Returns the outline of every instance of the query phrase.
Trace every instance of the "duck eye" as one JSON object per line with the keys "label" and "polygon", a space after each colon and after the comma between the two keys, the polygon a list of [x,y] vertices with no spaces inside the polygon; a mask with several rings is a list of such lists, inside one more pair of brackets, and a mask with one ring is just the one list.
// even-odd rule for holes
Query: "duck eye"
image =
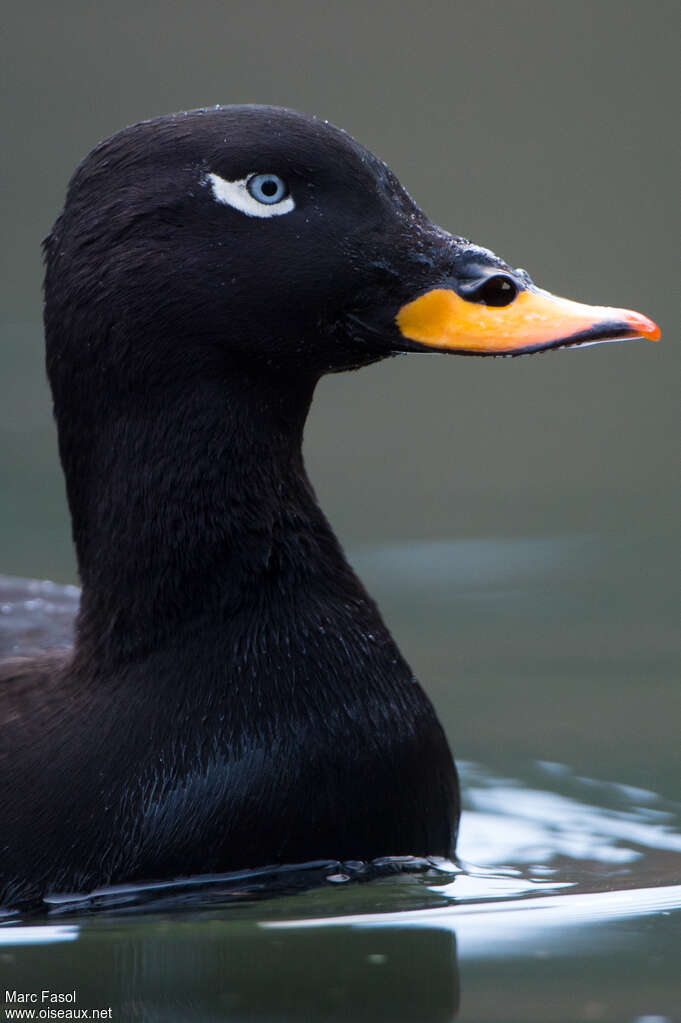
{"label": "duck eye", "polygon": [[278,176],[273,174],[263,173],[250,176],[247,182],[247,189],[249,193],[256,201],[268,205],[272,205],[281,201],[288,196],[288,189],[286,183]]}
{"label": "duck eye", "polygon": [[286,214],[295,209],[295,203],[284,180],[272,173],[254,173],[235,180],[228,180],[213,172],[209,172],[202,181],[209,187],[216,202],[230,206],[249,217],[260,218],[271,218]]}
{"label": "duck eye", "polygon": [[518,294],[518,287],[512,279],[502,274],[498,274],[488,278],[477,290],[472,297],[474,301],[493,307],[503,307],[511,304]]}

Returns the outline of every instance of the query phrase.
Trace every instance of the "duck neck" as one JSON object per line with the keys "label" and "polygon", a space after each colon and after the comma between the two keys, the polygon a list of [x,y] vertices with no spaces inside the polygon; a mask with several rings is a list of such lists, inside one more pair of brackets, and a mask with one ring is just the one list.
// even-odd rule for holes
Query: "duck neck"
{"label": "duck neck", "polygon": [[[68,446],[69,434],[60,431],[83,591],[77,645],[88,656],[134,658],[161,646],[177,629],[192,628],[219,616],[222,621],[249,603],[255,610],[262,590],[274,580],[280,597],[292,584],[301,585],[308,574],[345,565],[341,550],[316,501],[304,469],[301,447],[304,425],[317,379],[234,372],[174,394],[145,394],[133,405],[129,396],[91,423],[90,444]],[[69,451],[78,451],[78,463],[69,459]]]}

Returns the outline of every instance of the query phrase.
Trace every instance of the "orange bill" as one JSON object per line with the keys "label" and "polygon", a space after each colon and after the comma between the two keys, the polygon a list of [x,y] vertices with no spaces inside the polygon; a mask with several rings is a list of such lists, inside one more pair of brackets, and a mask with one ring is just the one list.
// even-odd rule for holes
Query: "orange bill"
{"label": "orange bill", "polygon": [[493,306],[465,299],[451,289],[435,288],[401,307],[396,315],[396,324],[403,337],[435,349],[474,354],[518,354],[552,348],[575,346],[640,337],[656,340],[660,338],[660,329],[654,322],[641,314],[625,309],[587,305],[560,298],[539,289],[520,290],[509,305]]}

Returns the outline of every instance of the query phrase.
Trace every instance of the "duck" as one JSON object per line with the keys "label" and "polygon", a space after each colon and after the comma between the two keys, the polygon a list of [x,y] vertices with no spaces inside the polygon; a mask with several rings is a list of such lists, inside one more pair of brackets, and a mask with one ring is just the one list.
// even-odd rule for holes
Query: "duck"
{"label": "duck", "polygon": [[322,120],[281,107],[217,106],[164,116],[130,126],[98,145],[77,168],[68,187],[65,204],[44,244],[46,360],[82,589],[72,648],[3,662],[0,675],[0,906],[26,908],[59,893],[86,892],[105,886],[323,860],[370,862],[383,857],[454,857],[461,801],[454,759],[435,711],[346,557],[315,497],[301,454],[304,425],[317,383],[325,374],[356,369],[406,352],[509,356],[616,340],[660,337],[654,322],[630,310],[585,305],[553,296],[489,250],[433,225],[384,163],[342,130]]}

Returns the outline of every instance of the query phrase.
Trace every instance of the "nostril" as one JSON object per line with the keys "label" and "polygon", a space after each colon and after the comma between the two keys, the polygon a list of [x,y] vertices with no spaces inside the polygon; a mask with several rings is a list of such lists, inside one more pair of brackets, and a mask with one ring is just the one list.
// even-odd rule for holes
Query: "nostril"
{"label": "nostril", "polygon": [[470,295],[471,300],[493,307],[503,307],[511,304],[516,297],[519,289],[515,281],[511,278],[501,273],[490,277]]}

